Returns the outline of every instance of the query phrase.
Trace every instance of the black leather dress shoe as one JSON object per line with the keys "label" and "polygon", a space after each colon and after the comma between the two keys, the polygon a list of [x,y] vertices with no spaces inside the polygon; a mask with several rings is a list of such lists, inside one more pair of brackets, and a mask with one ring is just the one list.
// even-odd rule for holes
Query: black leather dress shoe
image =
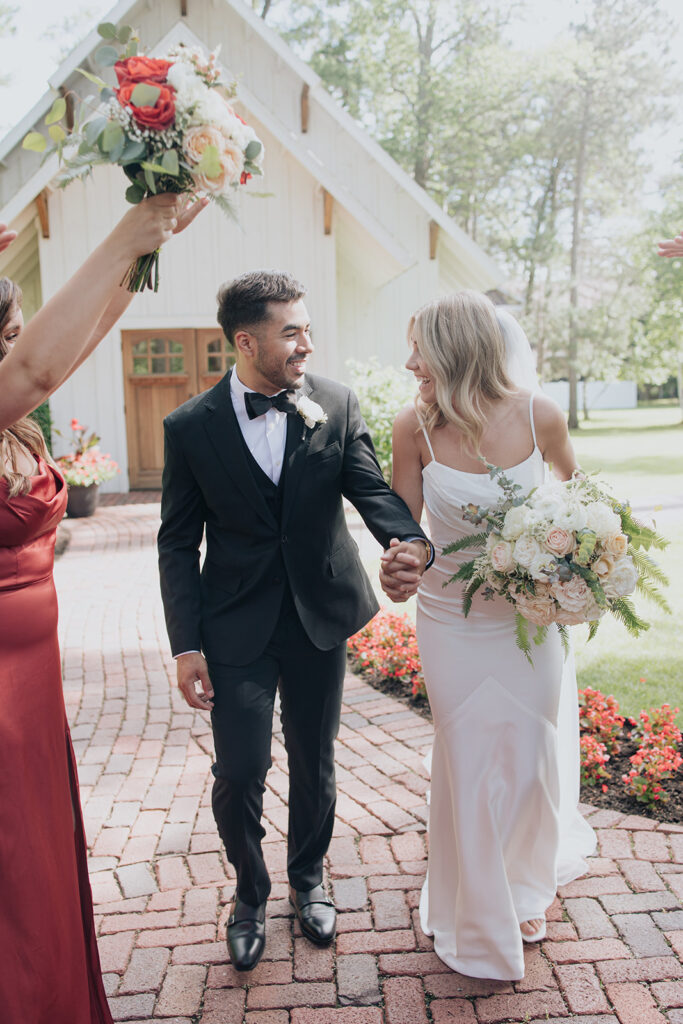
{"label": "black leather dress shoe", "polygon": [[232,964],[237,971],[248,971],[254,968],[262,957],[265,947],[265,914],[266,906],[265,902],[256,907],[252,907],[244,903],[238,898],[234,902],[228,922],[227,931],[227,944]]}
{"label": "black leather dress shoe", "polygon": [[290,890],[290,900],[305,936],[315,943],[321,945],[327,945],[333,940],[336,932],[336,910],[332,901],[328,896],[322,884],[306,891]]}

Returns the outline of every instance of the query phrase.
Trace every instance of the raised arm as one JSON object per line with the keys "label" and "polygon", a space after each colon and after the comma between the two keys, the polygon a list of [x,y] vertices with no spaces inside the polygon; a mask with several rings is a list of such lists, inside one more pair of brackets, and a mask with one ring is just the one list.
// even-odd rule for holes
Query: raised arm
{"label": "raised arm", "polygon": [[[128,305],[130,298],[120,285],[129,266],[138,257],[154,250],[190,223],[205,204],[199,202],[189,209],[182,196],[163,194],[146,200],[129,210],[106,239],[100,244],[68,282],[33,317],[10,352],[0,363],[0,430],[4,429],[38,406],[73,372],[101,340]],[[8,235],[0,230],[0,243]]]}

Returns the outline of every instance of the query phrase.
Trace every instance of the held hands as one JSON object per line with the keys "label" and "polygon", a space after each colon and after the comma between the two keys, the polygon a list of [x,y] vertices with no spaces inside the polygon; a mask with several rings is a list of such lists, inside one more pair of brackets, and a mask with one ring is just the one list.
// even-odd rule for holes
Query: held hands
{"label": "held hands", "polygon": [[173,236],[188,227],[210,201],[205,197],[200,199],[186,194],[181,195],[164,193],[143,200],[127,212],[112,233],[112,238],[119,242],[128,258],[133,259],[155,251]]}
{"label": "held hands", "polygon": [[[201,710],[212,710],[214,693],[209,674],[207,662],[200,652],[190,652],[180,655],[177,659],[177,676],[178,686],[189,706]],[[196,685],[199,681],[201,685],[201,692]]]}
{"label": "held hands", "polygon": [[673,239],[667,239],[658,243],[658,255],[667,258],[683,257],[683,231]]}
{"label": "held hands", "polygon": [[382,589],[391,600],[397,603],[404,602],[417,591],[427,560],[427,547],[420,541],[400,541],[396,538],[392,538],[388,549],[382,554],[379,578]]}

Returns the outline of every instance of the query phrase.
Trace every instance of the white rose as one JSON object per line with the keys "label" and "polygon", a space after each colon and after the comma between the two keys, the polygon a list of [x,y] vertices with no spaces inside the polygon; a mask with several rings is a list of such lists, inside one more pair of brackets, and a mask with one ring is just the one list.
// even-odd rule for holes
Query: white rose
{"label": "white rose", "polygon": [[605,540],[605,550],[617,558],[623,557],[627,553],[628,547],[628,539],[624,534],[620,533],[616,535],[609,537]]}
{"label": "white rose", "polygon": [[601,553],[592,566],[593,571],[601,578],[608,577],[614,567],[615,561],[614,557],[606,551]]}
{"label": "white rose", "polygon": [[514,546],[513,553],[514,557],[518,564],[528,569],[534,561],[541,553],[541,549],[534,537],[524,534],[517,539]]}
{"label": "white rose", "polygon": [[617,561],[608,577],[603,583],[603,587],[605,594],[608,598],[623,597],[630,595],[634,591],[638,578],[638,573],[630,556],[626,556]]}
{"label": "white rose", "polygon": [[603,540],[610,537],[613,537],[621,533],[621,519],[610,507],[603,502],[593,502],[586,506],[587,528],[595,532],[599,540]]}
{"label": "white rose", "polygon": [[328,417],[321,406],[306,396],[301,396],[297,402],[297,410],[304,420],[307,427],[312,428],[317,424],[327,422]]}
{"label": "white rose", "polygon": [[530,498],[530,504],[544,517],[553,521],[566,505],[566,496],[562,487],[553,483],[549,483],[538,488]]}
{"label": "white rose", "polygon": [[573,502],[564,504],[553,520],[553,525],[564,530],[577,532],[586,528],[587,517],[585,508],[579,502]]}
{"label": "white rose", "polygon": [[523,504],[510,509],[506,514],[502,531],[502,535],[505,540],[515,540],[525,531],[528,517],[528,509]]}
{"label": "white rose", "polygon": [[528,568],[531,575],[535,580],[544,581],[548,580],[548,575],[555,572],[557,566],[557,562],[554,556],[550,552],[540,551],[538,555],[534,558]]}

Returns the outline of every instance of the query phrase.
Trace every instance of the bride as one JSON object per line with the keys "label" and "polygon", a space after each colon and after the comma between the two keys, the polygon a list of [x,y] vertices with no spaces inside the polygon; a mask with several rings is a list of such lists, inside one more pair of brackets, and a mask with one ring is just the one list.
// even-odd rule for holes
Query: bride
{"label": "bride", "polygon": [[[532,667],[515,644],[515,609],[503,599],[486,600],[478,593],[466,620],[462,612],[462,584],[445,584],[462,563],[477,554],[469,549],[447,556],[437,552],[476,528],[463,518],[463,505],[492,506],[503,496],[481,460],[504,468],[525,494],[543,481],[549,467],[564,481],[578,468],[562,411],[539,389],[531,351],[520,325],[481,294],[464,290],[418,309],[408,325],[411,354],[406,364],[420,384],[415,406],[403,409],[394,424],[392,485],[419,522],[424,504],[437,561],[420,583],[417,601],[417,635],[435,730],[432,755],[428,870],[420,905],[422,929],[434,938],[434,950],[450,968],[468,976],[516,981],[524,975],[523,941],[534,942],[545,937],[545,915],[558,886],[586,872],[584,858],[594,850],[594,834],[578,813],[579,757],[576,683],[571,655],[565,662],[557,629],[551,626],[546,641],[534,650]],[[382,570],[382,584],[389,596],[402,601],[416,587],[407,568],[398,578]],[[385,554],[385,569],[398,553],[391,550]]]}

